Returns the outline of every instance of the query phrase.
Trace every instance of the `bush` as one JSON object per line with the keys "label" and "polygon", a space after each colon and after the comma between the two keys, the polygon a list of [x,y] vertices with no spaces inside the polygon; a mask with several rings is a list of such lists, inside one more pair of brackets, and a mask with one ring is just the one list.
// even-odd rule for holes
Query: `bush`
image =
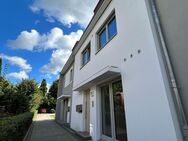
{"label": "bush", "polygon": [[22,141],[31,123],[32,123],[33,113],[29,112],[27,112],[16,116],[4,118],[0,119],[0,141]]}

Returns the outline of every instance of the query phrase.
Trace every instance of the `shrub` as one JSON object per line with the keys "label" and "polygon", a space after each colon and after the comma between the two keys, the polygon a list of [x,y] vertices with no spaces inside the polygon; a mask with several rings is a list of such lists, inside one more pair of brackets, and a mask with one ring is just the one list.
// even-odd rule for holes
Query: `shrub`
{"label": "shrub", "polygon": [[0,119],[0,141],[22,141],[31,123],[32,123],[33,113],[29,112],[25,113],[24,113],[16,116],[4,118]]}

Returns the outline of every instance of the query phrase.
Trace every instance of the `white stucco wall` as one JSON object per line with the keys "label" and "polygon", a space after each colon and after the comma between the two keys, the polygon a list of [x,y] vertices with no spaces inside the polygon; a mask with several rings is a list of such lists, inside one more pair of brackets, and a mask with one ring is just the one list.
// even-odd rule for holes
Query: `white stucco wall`
{"label": "white stucco wall", "polygon": [[[80,84],[84,80],[85,80],[106,66],[117,66],[121,71],[123,85],[125,104],[126,117],[128,140],[131,141],[178,141],[176,134],[174,125],[167,97],[161,70],[154,40],[144,0],[134,0],[119,1],[113,0],[102,16],[89,36],[78,52],[75,57],[74,74],[74,87]],[[116,13],[117,29],[118,34],[100,51],[96,55],[96,31],[97,31],[114,8]],[[71,128],[79,131],[83,131],[83,114],[77,113],[75,107],[79,104],[83,104],[83,97],[82,93],[74,92],[72,98],[72,105]],[[91,134],[94,141],[100,139],[100,120],[98,115],[99,109],[96,105],[91,111],[90,115],[91,119],[92,130]],[[91,58],[89,63],[80,70],[81,53],[86,46],[91,40]],[[91,98],[96,104],[99,102],[97,90],[95,86],[90,89],[95,95]],[[139,49],[142,53],[137,53]]]}
{"label": "white stucco wall", "polygon": [[79,92],[73,92],[72,99],[72,103],[71,118],[71,128],[77,131],[84,131],[84,127],[83,122],[84,124],[83,117],[84,119],[83,115],[83,112],[81,113],[76,112],[76,105],[84,104],[83,103],[83,95],[78,93]]}
{"label": "white stucco wall", "polygon": [[[99,140],[100,138],[100,136],[97,136],[97,132],[101,133],[100,132],[100,126],[97,125],[99,125],[98,121],[100,121],[99,118],[101,116],[97,117],[100,113],[97,112],[99,112],[98,109],[99,103],[96,102],[98,102],[97,99],[97,94],[96,90],[97,88],[98,87],[94,86],[90,89],[90,135],[91,135],[93,140]],[[93,106],[92,104],[93,101]]]}

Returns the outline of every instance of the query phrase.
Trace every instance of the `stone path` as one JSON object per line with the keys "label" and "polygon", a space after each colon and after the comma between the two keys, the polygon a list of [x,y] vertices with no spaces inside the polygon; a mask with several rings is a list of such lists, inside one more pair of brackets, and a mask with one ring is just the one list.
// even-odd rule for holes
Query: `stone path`
{"label": "stone path", "polygon": [[30,134],[30,139],[27,141],[78,141],[77,139],[65,130],[59,125],[54,121],[54,115],[52,114],[38,114],[34,122],[34,126]]}

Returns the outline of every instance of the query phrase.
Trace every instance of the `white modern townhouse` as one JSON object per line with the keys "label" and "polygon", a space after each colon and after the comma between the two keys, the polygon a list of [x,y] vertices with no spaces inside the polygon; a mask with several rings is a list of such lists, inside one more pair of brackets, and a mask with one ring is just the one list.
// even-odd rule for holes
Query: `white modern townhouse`
{"label": "white modern townhouse", "polygon": [[74,59],[72,55],[71,55],[68,60],[66,64],[62,70],[60,74],[59,80],[58,89],[56,112],[56,121],[65,125],[70,126],[71,112],[71,106],[73,83],[73,73]]}
{"label": "white modern townhouse", "polygon": [[57,100],[56,119],[70,124],[70,128],[82,135],[90,135],[93,141],[103,140],[109,141],[185,141],[188,137],[188,128],[187,124],[188,118],[188,67],[187,63],[188,57],[188,27],[188,1],[183,0],[100,0],[94,11],[94,15],[80,40],[75,44],[70,57],[62,70],[60,77],[58,96]]}

